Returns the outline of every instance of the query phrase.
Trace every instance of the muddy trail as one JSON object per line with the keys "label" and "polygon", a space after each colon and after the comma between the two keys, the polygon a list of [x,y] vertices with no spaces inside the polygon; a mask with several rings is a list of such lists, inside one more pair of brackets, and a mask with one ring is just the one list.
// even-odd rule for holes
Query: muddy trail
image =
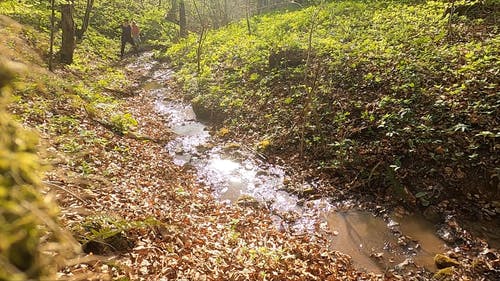
{"label": "muddy trail", "polygon": [[[454,216],[450,215],[438,223],[430,221],[428,216],[409,212],[403,208],[389,208],[371,203],[367,199],[337,200],[333,198],[316,196],[309,198],[291,193],[286,188],[289,179],[286,168],[271,163],[262,155],[249,146],[236,140],[222,141],[216,137],[208,123],[198,120],[189,102],[182,101],[178,94],[170,88],[173,72],[167,65],[154,60],[151,53],[145,53],[126,67],[132,72],[140,72],[144,74],[140,87],[154,98],[156,111],[164,117],[176,137],[165,146],[174,163],[195,174],[198,182],[213,191],[214,196],[221,202],[254,208],[268,209],[276,228],[297,235],[313,236],[318,233],[326,234],[328,238],[329,248],[349,255],[357,269],[378,274],[401,276],[424,277],[438,270],[434,259],[437,254],[445,254],[452,257],[460,263],[461,270],[474,271],[473,261],[486,260],[489,267],[484,276],[493,280],[499,276],[498,251],[500,227],[497,220],[486,226],[477,222],[458,223]],[[310,189],[321,183],[313,182],[302,182],[293,184],[302,186],[303,191]]]}

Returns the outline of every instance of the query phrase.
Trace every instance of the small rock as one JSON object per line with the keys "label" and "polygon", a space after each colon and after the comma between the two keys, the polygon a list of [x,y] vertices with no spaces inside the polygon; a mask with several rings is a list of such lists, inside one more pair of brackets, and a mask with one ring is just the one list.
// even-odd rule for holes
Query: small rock
{"label": "small rock", "polygon": [[387,225],[389,228],[392,228],[396,226],[399,226],[399,223],[391,219]]}
{"label": "small rock", "polygon": [[433,223],[438,223],[441,219],[441,217],[439,213],[439,208],[438,208],[434,206],[430,206],[424,210],[423,215],[425,219]]}
{"label": "small rock", "polygon": [[246,207],[257,208],[260,206],[260,203],[253,197],[249,195],[242,195],[237,199],[236,204],[242,207]]}
{"label": "small rock", "polygon": [[237,143],[231,142],[232,143],[228,143],[222,148],[227,151],[239,149],[241,146],[241,145]]}
{"label": "small rock", "polygon": [[317,200],[322,198],[322,195],[318,193],[314,194],[312,194],[308,196],[308,200]]}
{"label": "small rock", "polygon": [[326,222],[321,222],[319,225],[321,230],[326,231],[324,232],[329,233],[330,231],[329,226],[328,228],[328,223]]}
{"label": "small rock", "polygon": [[301,198],[303,199],[299,199],[296,204],[298,205],[296,206],[304,206],[305,200],[306,199]]}
{"label": "small rock", "polygon": [[377,253],[373,253],[369,256],[379,259],[382,258],[384,254],[383,252],[379,252]]}
{"label": "small rock", "polygon": [[412,259],[408,258],[406,259],[402,262],[396,265],[395,268],[395,269],[399,271],[404,269],[404,268],[410,264],[414,264],[413,263]]}
{"label": "small rock", "polygon": [[455,266],[457,267],[461,264],[457,261],[449,257],[442,254],[436,254],[434,258],[434,261],[438,269],[442,269]]}
{"label": "small rock", "polygon": [[292,181],[289,177],[285,177],[283,180],[283,184],[286,185],[290,184]]}
{"label": "small rock", "polygon": [[213,148],[215,146],[212,144],[207,143],[205,144],[201,144],[197,146],[196,145],[196,149],[199,153],[203,153]]}
{"label": "small rock", "polygon": [[312,187],[309,186],[307,187],[302,190],[302,195],[304,196],[308,196],[312,195],[316,193],[316,190]]}
{"label": "small rock", "polygon": [[433,276],[433,280],[443,281],[452,280],[454,271],[454,268],[452,267],[446,267],[448,268],[441,269],[436,272]]}
{"label": "small rock", "polygon": [[456,242],[457,238],[451,231],[449,228],[440,228],[437,232],[437,234],[441,239],[450,244]]}
{"label": "small rock", "polygon": [[257,171],[256,175],[257,177],[262,176],[268,176],[269,174],[269,172],[264,170],[260,170],[258,171]]}

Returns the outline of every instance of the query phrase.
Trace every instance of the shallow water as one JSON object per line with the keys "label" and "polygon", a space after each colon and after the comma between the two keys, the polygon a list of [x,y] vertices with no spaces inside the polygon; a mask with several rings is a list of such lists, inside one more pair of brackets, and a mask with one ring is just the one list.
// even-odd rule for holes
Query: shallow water
{"label": "shallow water", "polygon": [[[222,144],[210,144],[211,138],[206,125],[198,121],[190,105],[183,102],[170,100],[169,89],[165,84],[172,72],[153,63],[143,60],[129,67],[133,69],[140,67],[141,63],[147,65],[146,69],[149,73],[150,80],[145,83],[143,89],[157,98],[156,107],[157,111],[169,119],[169,127],[178,136],[165,146],[177,165],[193,167],[197,172],[198,180],[204,184],[210,186],[218,199],[229,204],[235,203],[243,196],[251,196],[270,210],[277,227],[284,228],[297,234],[309,234],[319,231],[329,230],[332,234],[331,244],[332,248],[350,255],[357,266],[375,272],[382,272],[387,268],[391,268],[409,258],[428,269],[433,270],[432,258],[435,253],[442,252],[444,243],[436,236],[434,226],[418,216],[400,218],[394,217],[389,223],[367,212],[351,210],[346,212],[336,212],[337,203],[325,198],[303,202],[297,196],[283,191],[285,172],[281,167],[265,163],[251,150],[237,145],[231,148],[226,147]],[[402,233],[418,242],[402,246],[397,243]],[[309,183],[304,183],[305,188]]]}
{"label": "shallow water", "polygon": [[367,212],[357,211],[352,211],[347,213],[341,212],[333,212],[325,216],[328,223],[329,228],[333,234],[331,241],[332,248],[343,253],[350,255],[357,266],[373,272],[381,272],[385,270],[384,265],[371,258],[370,255],[380,253],[385,253],[384,249],[384,243],[392,243],[396,242],[395,237],[389,233],[385,222],[381,219],[379,219]]}
{"label": "shallow water", "polygon": [[[388,222],[365,211],[352,210],[345,212],[332,212],[326,215],[329,228],[332,233],[331,246],[336,250],[350,255],[357,266],[373,272],[382,272],[406,261],[423,267],[431,271],[436,271],[433,259],[435,254],[443,252],[445,244],[443,240],[437,237],[434,225],[417,215],[406,216],[397,218],[391,218]],[[406,243],[408,239],[412,243]]]}
{"label": "shallow water", "polygon": [[422,266],[431,271],[436,271],[437,269],[434,263],[434,257],[437,253],[441,253],[445,252],[445,244],[443,240],[439,238],[436,234],[437,229],[436,226],[421,216],[422,215],[414,215],[403,217],[399,219],[395,218],[399,223],[399,228],[402,233],[417,241],[419,246],[416,250],[416,253],[413,258],[417,264]]}

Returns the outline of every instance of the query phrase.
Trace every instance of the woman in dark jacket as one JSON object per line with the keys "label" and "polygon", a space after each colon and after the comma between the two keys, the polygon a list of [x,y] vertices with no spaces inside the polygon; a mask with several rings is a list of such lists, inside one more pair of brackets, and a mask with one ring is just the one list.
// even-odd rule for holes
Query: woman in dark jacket
{"label": "woman in dark jacket", "polygon": [[126,43],[130,43],[136,50],[136,45],[132,38],[131,30],[131,26],[129,21],[125,19],[121,27],[122,28],[121,39],[121,57],[122,59],[124,54]]}

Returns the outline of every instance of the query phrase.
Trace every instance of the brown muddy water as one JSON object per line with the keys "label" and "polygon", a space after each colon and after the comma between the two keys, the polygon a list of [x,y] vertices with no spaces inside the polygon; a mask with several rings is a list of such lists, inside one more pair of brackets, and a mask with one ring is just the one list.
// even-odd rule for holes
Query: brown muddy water
{"label": "brown muddy water", "polygon": [[[252,150],[242,145],[228,145],[213,143],[206,124],[197,120],[190,104],[174,100],[167,83],[172,73],[167,67],[153,61],[145,55],[129,66],[131,70],[141,69],[149,72],[147,80],[143,89],[156,98],[156,108],[158,112],[168,118],[170,127],[178,136],[165,146],[177,165],[190,167],[195,169],[200,183],[211,188],[218,200],[231,204],[237,203],[241,198],[251,198],[270,211],[277,227],[299,235],[312,234],[318,231],[329,233],[331,248],[351,256],[357,268],[381,274],[388,269],[412,270],[410,268],[424,268],[430,271],[436,271],[433,260],[434,254],[446,251],[445,242],[437,236],[435,226],[419,215],[387,215],[383,218],[375,216],[370,212],[345,207],[347,202],[332,202],[328,197],[305,202],[296,196],[285,191],[284,181],[285,173],[283,168],[267,163]],[[303,183],[305,189],[315,183]]]}
{"label": "brown muddy water", "polygon": [[404,267],[414,264],[430,271],[436,271],[433,259],[435,254],[445,252],[445,242],[437,237],[435,226],[420,216],[414,215],[399,217],[393,215],[388,222],[365,211],[352,210],[345,212],[332,212],[325,215],[329,229],[332,234],[331,246],[335,249],[351,256],[358,267],[373,272],[380,273],[395,267]]}

